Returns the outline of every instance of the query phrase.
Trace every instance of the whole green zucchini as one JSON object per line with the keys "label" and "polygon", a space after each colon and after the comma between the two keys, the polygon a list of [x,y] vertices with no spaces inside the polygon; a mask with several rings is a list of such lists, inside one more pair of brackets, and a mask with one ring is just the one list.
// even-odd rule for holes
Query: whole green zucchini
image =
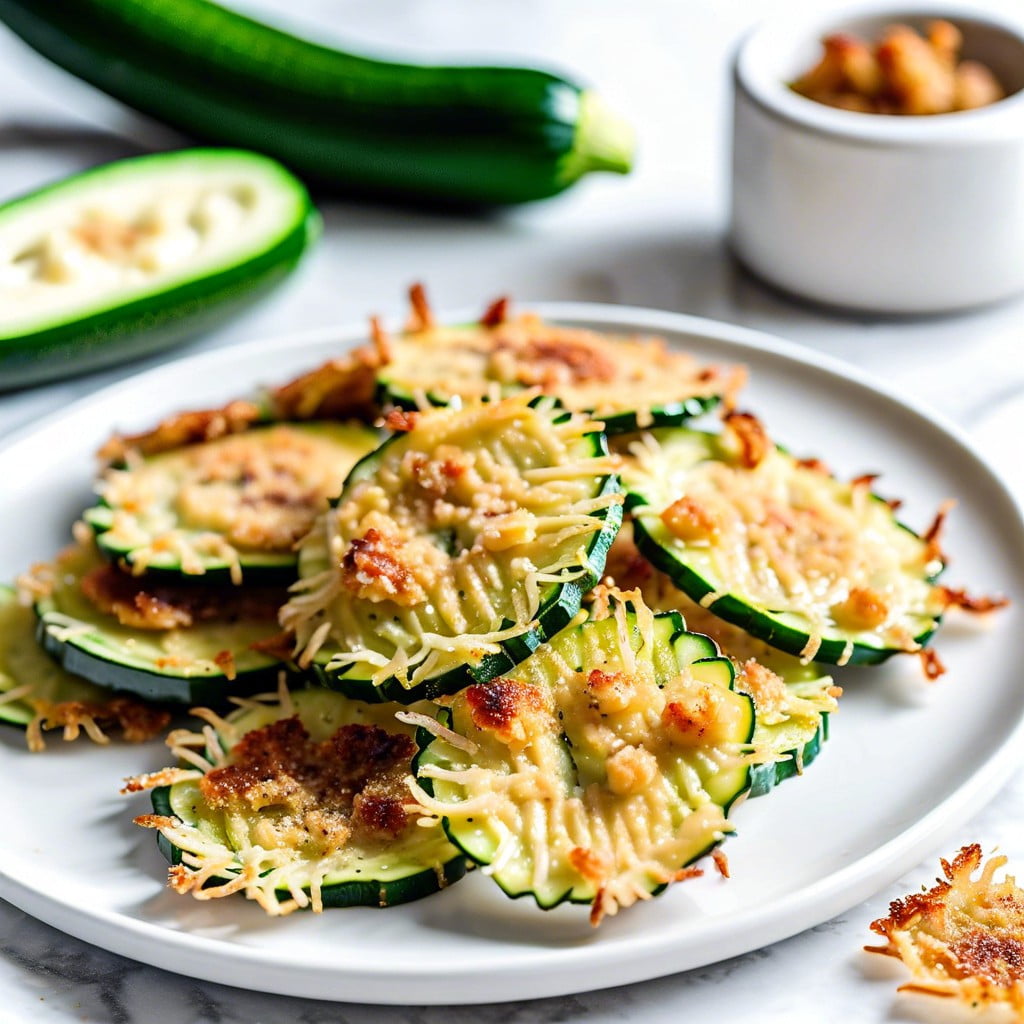
{"label": "whole green zucchini", "polygon": [[488,205],[513,203],[553,196],[591,170],[629,171],[633,133],[602,106],[596,95],[552,73],[515,67],[429,66],[387,62],[337,51],[293,36],[202,0],[0,0],[0,18],[19,36],[48,59],[127,104],[198,138],[255,149],[276,156],[308,179],[348,191],[414,199]]}

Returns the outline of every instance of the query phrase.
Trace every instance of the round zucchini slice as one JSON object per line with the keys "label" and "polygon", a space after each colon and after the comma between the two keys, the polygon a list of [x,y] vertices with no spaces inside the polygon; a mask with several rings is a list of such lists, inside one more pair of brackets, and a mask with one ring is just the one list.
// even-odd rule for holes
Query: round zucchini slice
{"label": "round zucchini slice", "polygon": [[387,907],[421,898],[459,880],[466,871],[465,859],[439,829],[420,828],[406,808],[411,799],[404,783],[415,749],[414,728],[395,719],[396,705],[367,705],[321,687],[289,694],[283,687],[277,696],[248,701],[225,719],[205,710],[198,712],[207,728],[193,733],[182,729],[167,740],[187,768],[171,768],[130,781],[129,792],[157,786],[152,795],[155,814],[135,819],[142,826],[157,829],[160,848],[171,864],[170,883],[175,890],[205,900],[241,891],[274,917],[302,908],[361,906]]}
{"label": "round zucchini slice", "polygon": [[675,425],[709,410],[738,385],[737,370],[699,364],[692,355],[668,349],[661,338],[613,336],[590,330],[548,324],[530,313],[505,320],[503,302],[493,305],[480,323],[448,327],[435,324],[421,291],[414,291],[414,329],[387,341],[387,358],[378,374],[382,404],[411,408],[501,397],[526,389],[538,389],[557,398],[565,408],[588,413],[603,421],[608,435],[656,425]]}
{"label": "round zucchini slice", "polygon": [[634,516],[635,541],[641,552],[695,602],[768,644],[801,658],[830,664],[877,663],[899,652],[916,652],[930,639],[948,602],[934,580],[943,567],[936,547],[901,524],[887,503],[870,492],[870,477],[849,483],[839,481],[813,462],[801,462],[769,442],[754,444],[727,429],[718,435],[677,428],[650,432],[633,444],[623,474]]}
{"label": "round zucchini slice", "polygon": [[[71,547],[60,555],[54,565],[35,572],[41,595],[35,604],[38,641],[68,672],[105,687],[137,694],[155,701],[221,703],[227,694],[262,685],[275,678],[282,660],[271,652],[280,633],[273,614],[284,591],[255,592],[247,588],[234,588],[222,593],[192,586],[192,599],[200,610],[194,624],[167,628],[135,628],[100,608],[83,593],[82,584],[92,573],[123,576],[110,591],[110,605],[146,614],[165,613],[173,620],[179,613],[179,606],[165,599],[163,590],[138,590],[139,582],[105,563],[91,545]],[[118,592],[117,585],[123,582],[126,592]]]}
{"label": "round zucchini slice", "polygon": [[[758,720],[751,743],[760,760],[751,767],[750,797],[762,796],[779,783],[802,772],[820,753],[829,731],[829,716],[837,710],[839,690],[831,678],[815,663],[803,664],[798,657],[779,651],[721,619],[694,602],[640,555],[633,542],[633,522],[627,519],[608,554],[603,583],[621,592],[637,592],[649,608],[660,613],[675,612],[682,615],[688,629],[708,636],[733,663],[737,674],[735,688],[752,696]],[[595,596],[590,615],[598,618],[606,613],[608,590],[603,588]]]}
{"label": "round zucchini slice", "polygon": [[471,686],[453,698],[447,720],[417,759],[418,798],[424,813],[439,816],[449,837],[511,897],[532,896],[543,910],[565,901],[592,904],[591,922],[663,890],[671,881],[687,876],[686,867],[716,847],[732,829],[727,817],[730,807],[750,786],[748,743],[755,725],[751,698],[733,690],[734,670],[708,637],[687,633],[678,614],[654,615],[642,605],[618,603],[609,618],[584,622],[560,633],[507,676]]}
{"label": "round zucchini slice", "polygon": [[83,518],[94,530],[100,552],[137,573],[159,571],[237,582],[275,577],[293,580],[297,572],[297,542],[309,531],[316,517],[339,491],[353,465],[378,445],[378,432],[362,424],[320,422],[263,426],[144,458],[130,452],[122,465],[108,469],[97,487],[102,503],[85,511]]}
{"label": "round zucchini slice", "polygon": [[403,415],[407,428],[355,466],[336,505],[323,515],[302,544],[299,581],[281,615],[281,624],[297,636],[300,666],[313,668],[324,682],[360,699],[410,701],[456,691],[474,680],[489,679],[519,662],[576,616],[584,595],[600,577],[606,552],[621,522],[621,496],[603,435],[591,420],[523,395],[496,402]]}
{"label": "round zucchini slice", "polygon": [[15,387],[97,368],[161,350],[212,326],[286,276],[319,232],[320,220],[303,185],[277,162],[255,153],[225,149],[193,149],[120,161],[82,173],[0,206],[0,234],[5,301],[0,322],[0,388]]}
{"label": "round zucchini slice", "polygon": [[77,739],[83,733],[97,743],[107,743],[107,729],[118,728],[125,739],[132,742],[148,740],[162,731],[171,717],[166,711],[125,696],[112,696],[108,690],[94,685],[65,671],[40,648],[35,637],[36,618],[30,606],[20,603],[13,588],[0,585],[0,721],[26,729],[28,748],[33,751],[45,750],[43,730],[62,728],[65,741]]}

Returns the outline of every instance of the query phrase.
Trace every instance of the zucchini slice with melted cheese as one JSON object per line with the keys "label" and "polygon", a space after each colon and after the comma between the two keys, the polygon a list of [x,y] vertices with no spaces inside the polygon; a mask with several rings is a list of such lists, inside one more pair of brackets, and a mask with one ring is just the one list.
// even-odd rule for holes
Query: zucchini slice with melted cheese
{"label": "zucchini slice with melted cheese", "polygon": [[727,429],[718,435],[678,428],[652,431],[633,443],[623,473],[634,517],[635,542],[642,553],[696,603],[770,645],[801,658],[830,664],[877,663],[897,653],[919,651],[935,630],[948,602],[933,581],[944,566],[936,547],[901,524],[888,504],[870,492],[870,477],[848,483],[836,479],[817,464],[799,461],[763,438],[757,445]]}
{"label": "zucchini slice with melted cheese", "polygon": [[617,603],[610,617],[565,629],[505,677],[469,687],[452,700],[448,718],[415,762],[423,813],[441,818],[447,835],[512,897],[531,895],[544,910],[566,901],[592,904],[591,922],[657,893],[674,880],[687,876],[686,867],[716,847],[732,829],[727,812],[750,785],[748,744],[755,726],[751,698],[733,690],[733,666],[707,637],[686,632],[678,614],[654,615],[642,605]]}
{"label": "zucchini slice with melted cheese", "polygon": [[299,581],[281,615],[281,624],[297,636],[300,667],[311,667],[323,681],[359,699],[407,702],[455,691],[508,670],[575,617],[583,596],[599,579],[607,550],[621,522],[621,496],[603,435],[592,421],[523,394],[497,402],[399,415],[408,427],[355,466],[337,503],[322,516],[302,544]]}
{"label": "zucchini slice with melted cheese", "polygon": [[[642,557],[633,543],[633,522],[625,521],[607,557],[604,582],[607,587],[639,593],[646,605],[656,612],[675,612],[682,615],[687,629],[709,636],[735,665],[736,689],[753,697],[757,719],[752,745],[760,755],[759,763],[752,765],[750,797],[762,796],[783,780],[798,775],[818,757],[829,732],[830,715],[838,710],[839,689],[816,663],[803,664],[798,658],[773,648],[702,608],[672,584],[671,580]],[[591,616],[600,617],[607,613],[607,588],[592,592]]]}
{"label": "zucchini slice with melted cheese", "polygon": [[137,694],[156,701],[220,703],[227,694],[262,685],[274,678],[283,658],[273,650],[279,635],[275,612],[285,596],[282,588],[210,588],[187,585],[171,588],[138,579],[104,562],[92,545],[79,545],[62,552],[53,565],[37,567],[24,581],[36,594],[37,633],[40,645],[69,672],[105,687]]}
{"label": "zucchini slice with melted cheese", "polygon": [[28,748],[34,752],[44,750],[43,730],[62,728],[65,740],[75,740],[83,733],[96,743],[107,743],[107,730],[115,726],[130,743],[151,739],[165,728],[171,717],[166,711],[130,697],[112,694],[107,690],[68,673],[45,653],[36,641],[36,619],[31,607],[20,602],[13,587],[0,586],[0,721],[25,729]]}
{"label": "zucchini slice with melted cheese", "polygon": [[294,579],[297,569],[296,543],[308,532],[318,514],[339,491],[351,467],[378,444],[378,433],[363,424],[325,423],[284,423],[251,428],[239,433],[146,457],[130,452],[122,465],[107,469],[98,486],[102,503],[85,511],[83,518],[94,530],[101,553],[139,572],[162,571],[234,581],[275,576]]}
{"label": "zucchini slice with melted cheese", "polygon": [[416,747],[413,728],[395,719],[395,705],[366,705],[320,687],[290,694],[283,687],[276,696],[247,701],[224,719],[205,709],[196,712],[207,728],[200,731],[181,730],[167,737],[182,766],[131,779],[126,791],[153,788],[154,814],[135,819],[143,827],[158,829],[159,847],[171,864],[168,881],[175,890],[205,900],[241,891],[274,917],[299,909],[363,905],[385,907],[418,899],[457,881],[465,874],[465,860],[438,829],[421,829],[406,808],[410,801],[405,782]]}
{"label": "zucchini slice with melted cheese", "polygon": [[385,361],[378,372],[381,404],[411,408],[501,397],[529,388],[556,397],[565,408],[587,413],[603,421],[609,434],[658,425],[674,425],[699,415],[717,405],[723,395],[738,386],[740,377],[735,369],[701,365],[692,355],[669,349],[661,338],[608,335],[591,330],[546,323],[532,313],[506,319],[504,301],[494,304],[479,324],[444,326],[435,323],[420,289],[413,289],[413,330],[387,340]]}

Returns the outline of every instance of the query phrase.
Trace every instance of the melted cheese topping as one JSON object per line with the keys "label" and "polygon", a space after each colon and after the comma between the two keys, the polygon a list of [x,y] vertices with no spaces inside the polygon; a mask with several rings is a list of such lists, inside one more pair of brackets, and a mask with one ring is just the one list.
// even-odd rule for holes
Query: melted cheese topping
{"label": "melted cheese topping", "polygon": [[228,564],[240,579],[240,560],[253,552],[288,556],[330,498],[337,494],[351,466],[376,445],[375,433],[368,428],[339,424],[278,425],[251,430],[144,459],[130,459],[127,468],[108,469],[97,488],[106,506],[89,511],[90,522],[103,529],[102,543],[112,550],[129,553],[132,570],[139,574],[151,566],[168,566],[178,562],[186,574],[203,574],[211,564]]}
{"label": "melted cheese topping", "polygon": [[758,711],[752,747],[765,762],[789,758],[819,732],[823,714],[836,713],[841,690],[817,666],[804,664],[796,657],[777,650],[713,614],[675,587],[671,580],[645,560],[635,546],[631,522],[626,522],[614,541],[606,563],[605,587],[598,594],[591,614],[601,619],[610,613],[608,587],[624,591],[637,590],[647,605],[655,612],[680,612],[688,629],[711,637],[736,668],[736,689],[751,696]]}
{"label": "melted cheese topping", "polygon": [[194,712],[204,724],[198,731],[178,730],[167,738],[171,751],[191,769],[167,769],[128,780],[126,793],[172,784],[171,804],[176,816],[143,815],[135,823],[157,830],[182,851],[182,863],[169,871],[169,885],[202,901],[242,892],[274,917],[302,908],[323,910],[323,887],[348,881],[385,883],[422,869],[436,872],[440,884],[444,884],[444,865],[458,854],[438,830],[416,829],[405,806],[407,794],[401,782],[414,749],[413,728],[394,719],[394,708],[361,704],[324,689],[290,695],[283,684],[278,694],[238,702],[243,706],[225,719],[205,708]]}
{"label": "melted cheese topping", "polygon": [[623,476],[652,502],[635,513],[651,536],[711,585],[713,596],[701,601],[705,606],[727,593],[746,603],[770,610],[773,617],[810,635],[802,659],[813,660],[824,634],[839,631],[874,645],[913,651],[919,648],[914,638],[944,609],[941,594],[927,579],[941,568],[924,542],[896,522],[888,506],[871,495],[868,481],[845,484],[770,447],[753,467],[731,454],[712,436],[683,430],[645,435],[631,446],[632,463]]}
{"label": "melted cheese topping", "polygon": [[702,674],[707,665],[679,669],[660,687],[655,677],[653,620],[647,612],[630,618],[620,604],[614,620],[564,631],[515,669],[515,676],[468,688],[452,700],[452,729],[472,743],[471,754],[439,737],[419,765],[419,776],[432,781],[432,796],[416,783],[410,784],[425,816],[444,816],[461,843],[510,894],[531,891],[545,905],[565,897],[592,902],[592,922],[650,896],[730,830],[720,798],[730,801],[744,784],[750,714],[749,701]]}
{"label": "melted cheese topping", "polygon": [[489,326],[449,327],[430,325],[391,340],[390,360],[381,373],[388,386],[411,395],[447,402],[456,395],[467,401],[496,397],[531,387],[557,397],[566,407],[600,416],[636,410],[643,426],[650,422],[650,409],[691,399],[718,397],[739,387],[743,379],[739,370],[701,365],[689,354],[667,350],[663,339],[650,337],[616,337],[582,329],[553,326],[530,314]]}
{"label": "melted cheese topping", "polygon": [[943,876],[932,889],[892,902],[888,917],[874,921],[870,927],[887,941],[883,946],[865,948],[903,960],[915,979],[899,990],[956,998],[972,1007],[1008,1008],[1018,1020],[1024,1012],[1024,892],[1009,874],[998,881],[994,876],[1008,861],[1004,856],[992,857],[983,865],[981,848],[976,844],[962,848],[952,862],[941,861]]}
{"label": "melted cheese topping", "polygon": [[338,505],[325,513],[302,545],[301,578],[281,615],[282,626],[295,632],[304,664],[323,646],[334,652],[330,667],[353,666],[377,683],[393,675],[410,685],[498,650],[497,643],[529,631],[549,589],[593,573],[587,553],[596,535],[607,528],[603,514],[621,502],[621,495],[597,493],[614,464],[609,457],[594,457],[590,435],[596,425],[580,415],[556,422],[560,413],[548,407],[534,409],[526,395],[464,409],[439,409],[417,416],[413,427],[386,447],[368,475],[350,481]]}

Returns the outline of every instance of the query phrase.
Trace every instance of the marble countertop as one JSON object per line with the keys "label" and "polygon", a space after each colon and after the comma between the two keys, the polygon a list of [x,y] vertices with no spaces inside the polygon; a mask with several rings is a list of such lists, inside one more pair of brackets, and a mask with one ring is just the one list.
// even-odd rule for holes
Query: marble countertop
{"label": "marble countertop", "polygon": [[[323,199],[325,237],[295,278],[266,302],[187,350],[195,351],[300,328],[359,321],[371,311],[401,317],[407,284],[424,279],[438,307],[471,307],[503,292],[530,299],[585,299],[685,311],[761,328],[858,364],[976,432],[1020,494],[1024,483],[1006,428],[1018,424],[1024,393],[1023,300],[954,318],[904,321],[841,318],[799,305],[764,288],[737,268],[725,248],[728,53],[757,10],[741,0],[638,0],[625,6],[612,0],[530,0],[489,6],[466,0],[304,0],[251,0],[246,6],[302,27],[369,45],[397,46],[411,54],[520,55],[579,70],[636,122],[642,145],[637,171],[629,179],[593,178],[559,200],[491,217],[445,216]],[[854,1022],[935,1020],[935,1005],[894,994],[898,971],[859,952],[889,901],[935,879],[939,856],[950,856],[963,842],[976,841],[1024,861],[1024,779],[1017,776],[1004,793],[911,873],[864,904],[802,935],[743,957],[690,973],[604,992],[490,1007],[424,1008],[361,1007],[263,995],[182,978],[114,956],[61,934],[0,902],[0,1021],[202,1024],[316,1022],[412,1024],[639,1020],[659,1024],[687,1016],[795,1023],[831,1018]],[[131,114],[42,62],[0,31],[0,198],[101,161],[178,142],[172,134]],[[160,361],[153,360],[0,398],[0,437],[108,382]]]}

